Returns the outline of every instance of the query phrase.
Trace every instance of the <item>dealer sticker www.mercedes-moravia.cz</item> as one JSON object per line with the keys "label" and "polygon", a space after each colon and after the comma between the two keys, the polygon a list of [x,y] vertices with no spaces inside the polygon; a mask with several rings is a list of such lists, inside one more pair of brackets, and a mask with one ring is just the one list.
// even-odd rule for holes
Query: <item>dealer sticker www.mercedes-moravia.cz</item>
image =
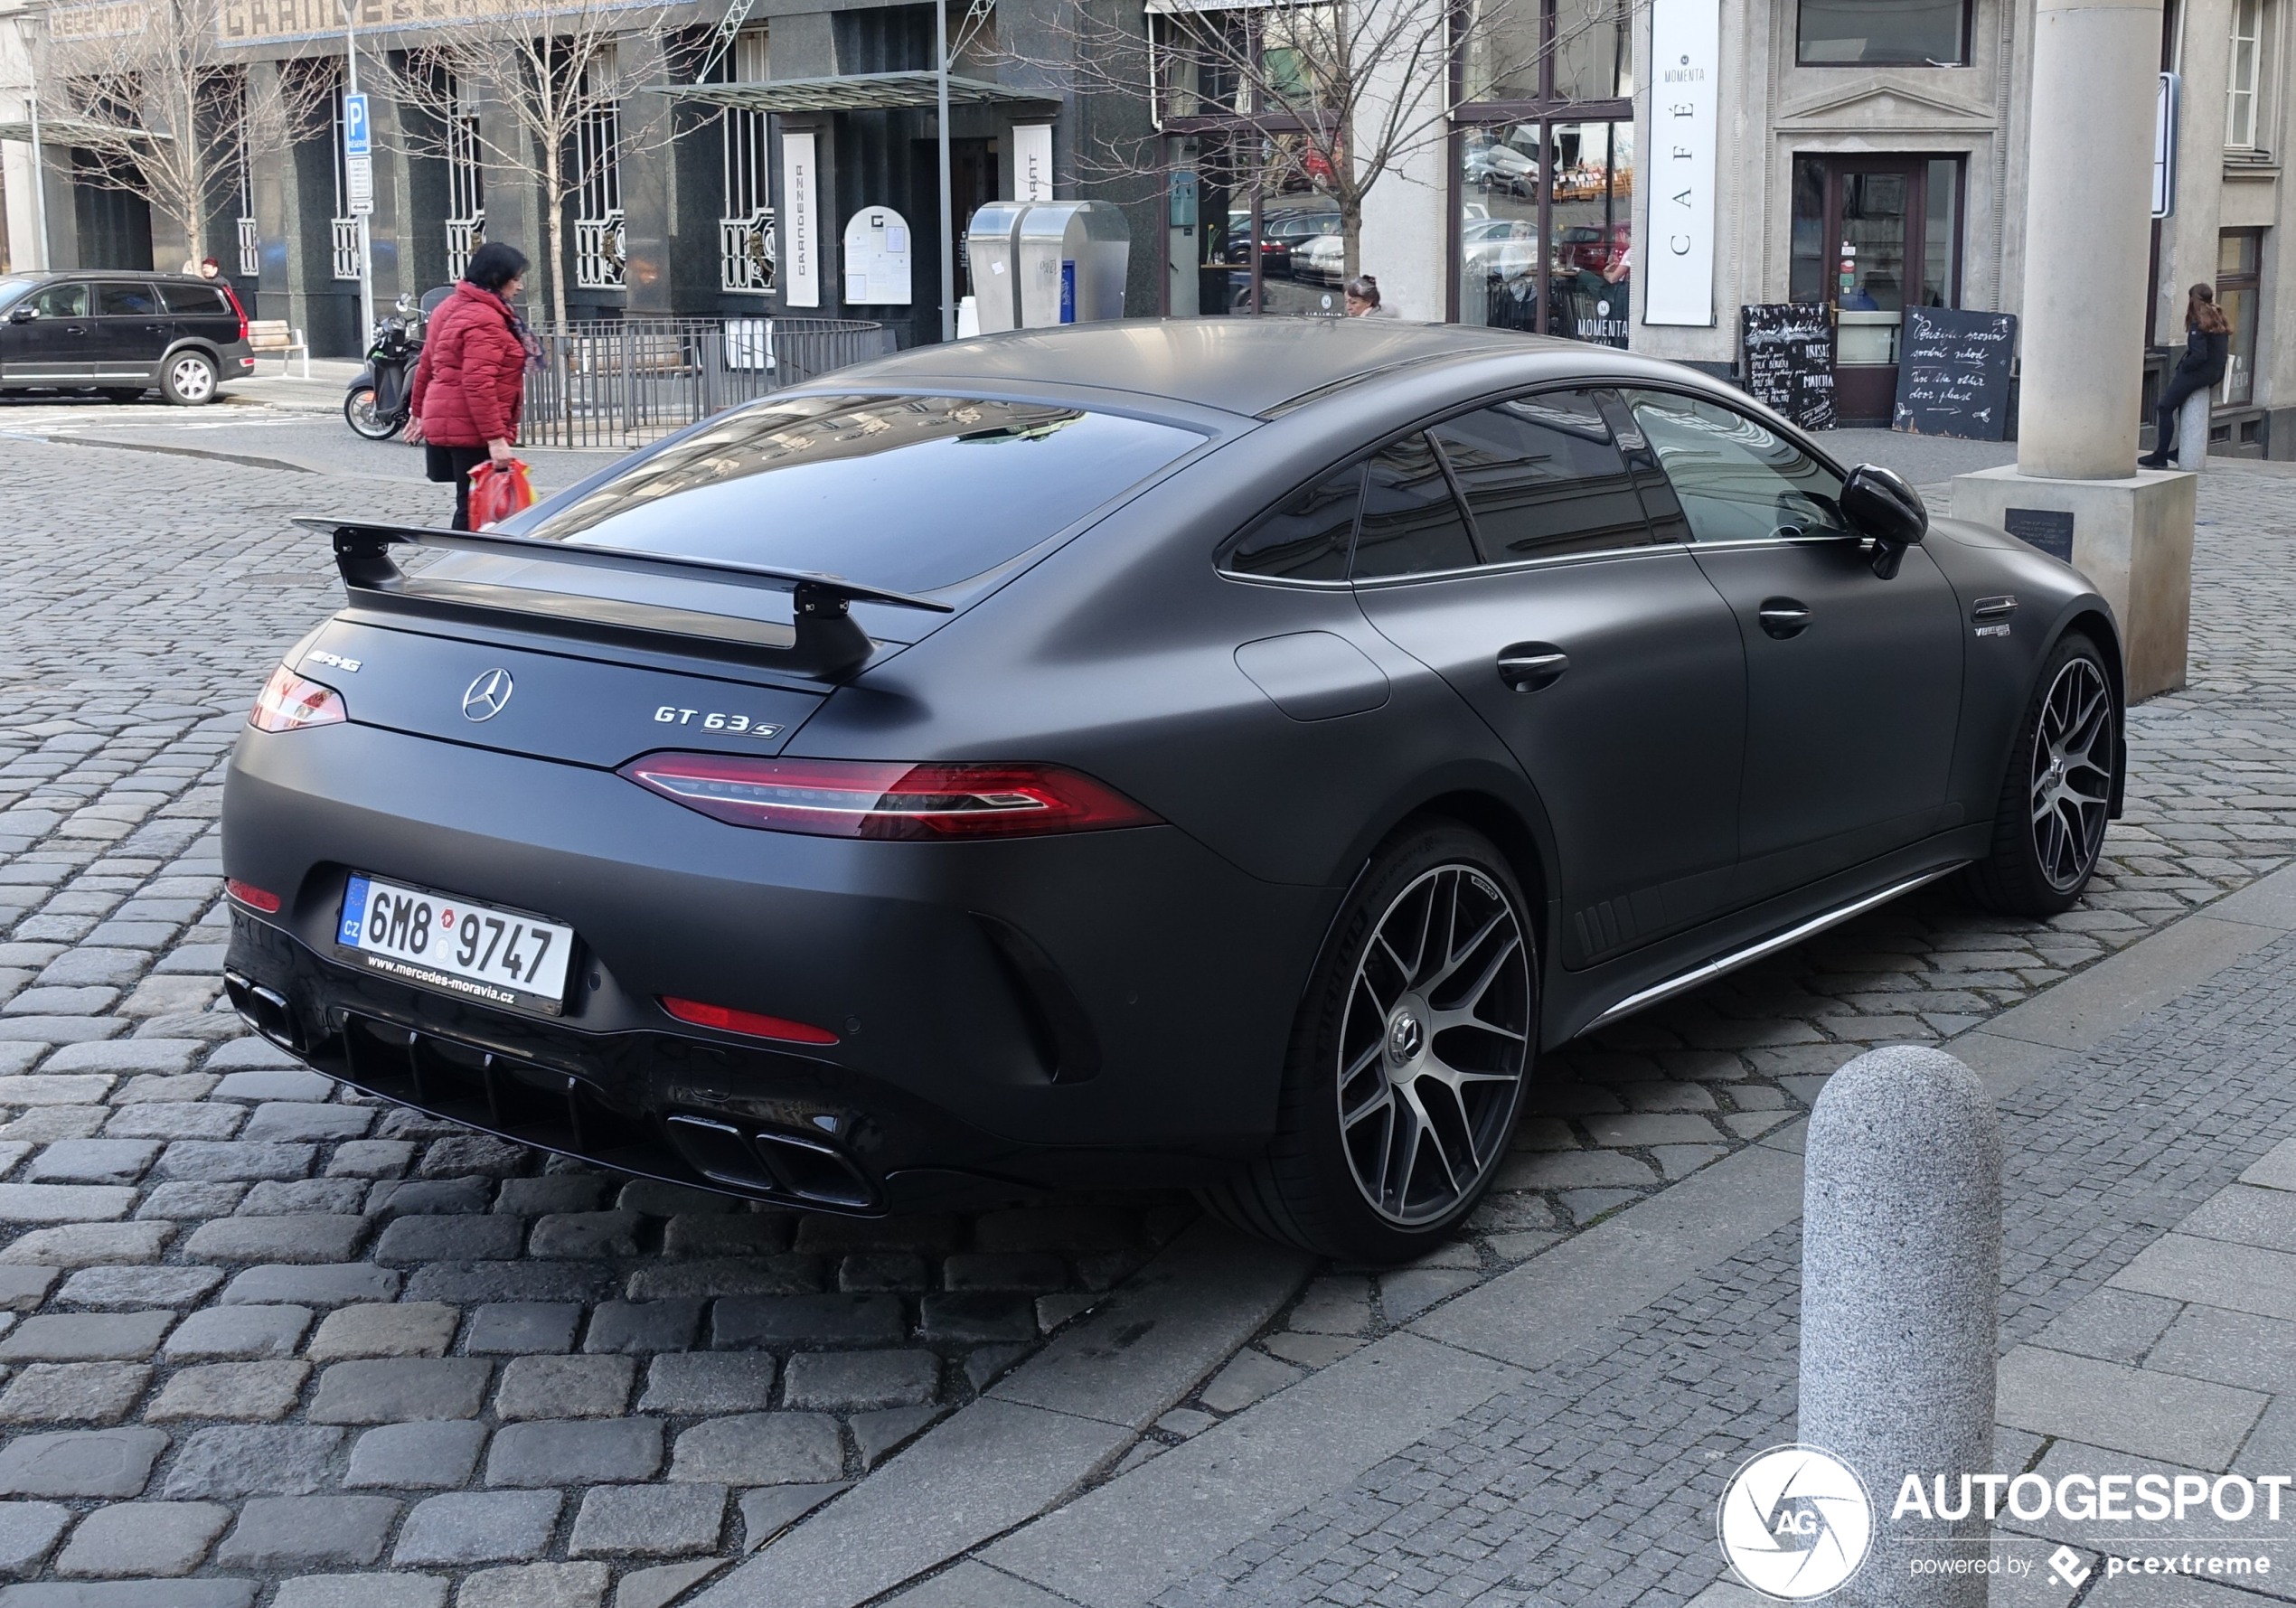
{"label": "dealer sticker www.mercedes-moravia.cz", "polygon": [[354,952],[370,971],[483,1002],[512,1006],[557,1015],[562,1011],[568,964],[575,938],[571,928],[446,895],[419,891],[354,873],[349,879],[337,933],[338,945]]}

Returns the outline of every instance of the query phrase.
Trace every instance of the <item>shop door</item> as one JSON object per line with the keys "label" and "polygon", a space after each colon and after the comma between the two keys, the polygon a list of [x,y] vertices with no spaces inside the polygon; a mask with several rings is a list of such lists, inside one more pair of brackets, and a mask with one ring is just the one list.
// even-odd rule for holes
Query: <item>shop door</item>
{"label": "shop door", "polygon": [[1826,239],[1836,249],[1827,284],[1838,315],[1835,401],[1841,424],[1887,424],[1893,414],[1899,343],[1910,278],[1918,306],[1920,250],[1924,233],[1924,163],[1915,159],[1857,158],[1829,162]]}

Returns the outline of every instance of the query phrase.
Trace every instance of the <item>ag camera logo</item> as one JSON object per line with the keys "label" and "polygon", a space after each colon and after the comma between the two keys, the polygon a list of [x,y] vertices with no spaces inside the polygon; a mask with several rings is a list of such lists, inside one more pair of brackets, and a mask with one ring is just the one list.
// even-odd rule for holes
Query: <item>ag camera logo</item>
{"label": "ag camera logo", "polygon": [[1799,1602],[1824,1596],[1852,1578],[1866,1559],[1872,1535],[1874,1509],[1861,1480],[1846,1463],[1823,1448],[1791,1443],[1762,1452],[1740,1467],[1727,1484],[1718,1511],[1719,1541],[1726,1557],[1748,1586],[1774,1601]]}

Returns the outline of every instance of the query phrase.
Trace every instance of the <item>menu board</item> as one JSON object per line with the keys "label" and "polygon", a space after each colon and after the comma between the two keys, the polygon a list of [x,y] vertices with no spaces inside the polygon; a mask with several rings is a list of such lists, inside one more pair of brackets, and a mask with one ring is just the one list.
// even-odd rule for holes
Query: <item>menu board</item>
{"label": "menu board", "polygon": [[2017,324],[2015,315],[1916,306],[1905,310],[1893,428],[1905,432],[1995,441],[2004,439]]}
{"label": "menu board", "polygon": [[1835,422],[1833,377],[1833,329],[1829,308],[1821,304],[1743,305],[1740,314],[1746,391],[1799,426],[1812,429],[1830,428]]}

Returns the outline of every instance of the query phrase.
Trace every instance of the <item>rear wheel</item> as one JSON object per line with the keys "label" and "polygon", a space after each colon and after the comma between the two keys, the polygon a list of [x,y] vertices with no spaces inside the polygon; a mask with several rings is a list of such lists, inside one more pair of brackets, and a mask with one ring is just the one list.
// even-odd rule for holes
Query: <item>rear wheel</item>
{"label": "rear wheel", "polygon": [[2101,857],[2121,733],[2105,661],[2086,636],[2073,635],[2062,639],[2045,664],[2032,701],[2021,721],[2003,782],[1991,852],[1967,872],[1967,886],[1980,903],[2004,913],[2045,917],[2068,909],[2083,892]]}
{"label": "rear wheel", "polygon": [[371,440],[386,440],[398,434],[404,422],[404,416],[386,419],[376,410],[376,391],[371,387],[362,387],[347,393],[343,406],[345,420],[355,434]]}
{"label": "rear wheel", "polygon": [[1345,907],[1301,1009],[1287,1061],[1276,1135],[1266,1152],[1235,1179],[1205,1193],[1210,1209],[1249,1230],[1347,1261],[1389,1265],[1422,1255],[1440,1242],[1481,1198],[1507,1152],[1534,1048],[1537,973],[1527,904],[1505,860],[1485,838],[1462,826],[1440,822],[1412,830],[1383,849]]}
{"label": "rear wheel", "polygon": [[163,372],[161,390],[167,401],[176,405],[201,405],[212,401],[217,391],[218,371],[213,362],[203,354],[194,352],[183,352],[169,359]]}

